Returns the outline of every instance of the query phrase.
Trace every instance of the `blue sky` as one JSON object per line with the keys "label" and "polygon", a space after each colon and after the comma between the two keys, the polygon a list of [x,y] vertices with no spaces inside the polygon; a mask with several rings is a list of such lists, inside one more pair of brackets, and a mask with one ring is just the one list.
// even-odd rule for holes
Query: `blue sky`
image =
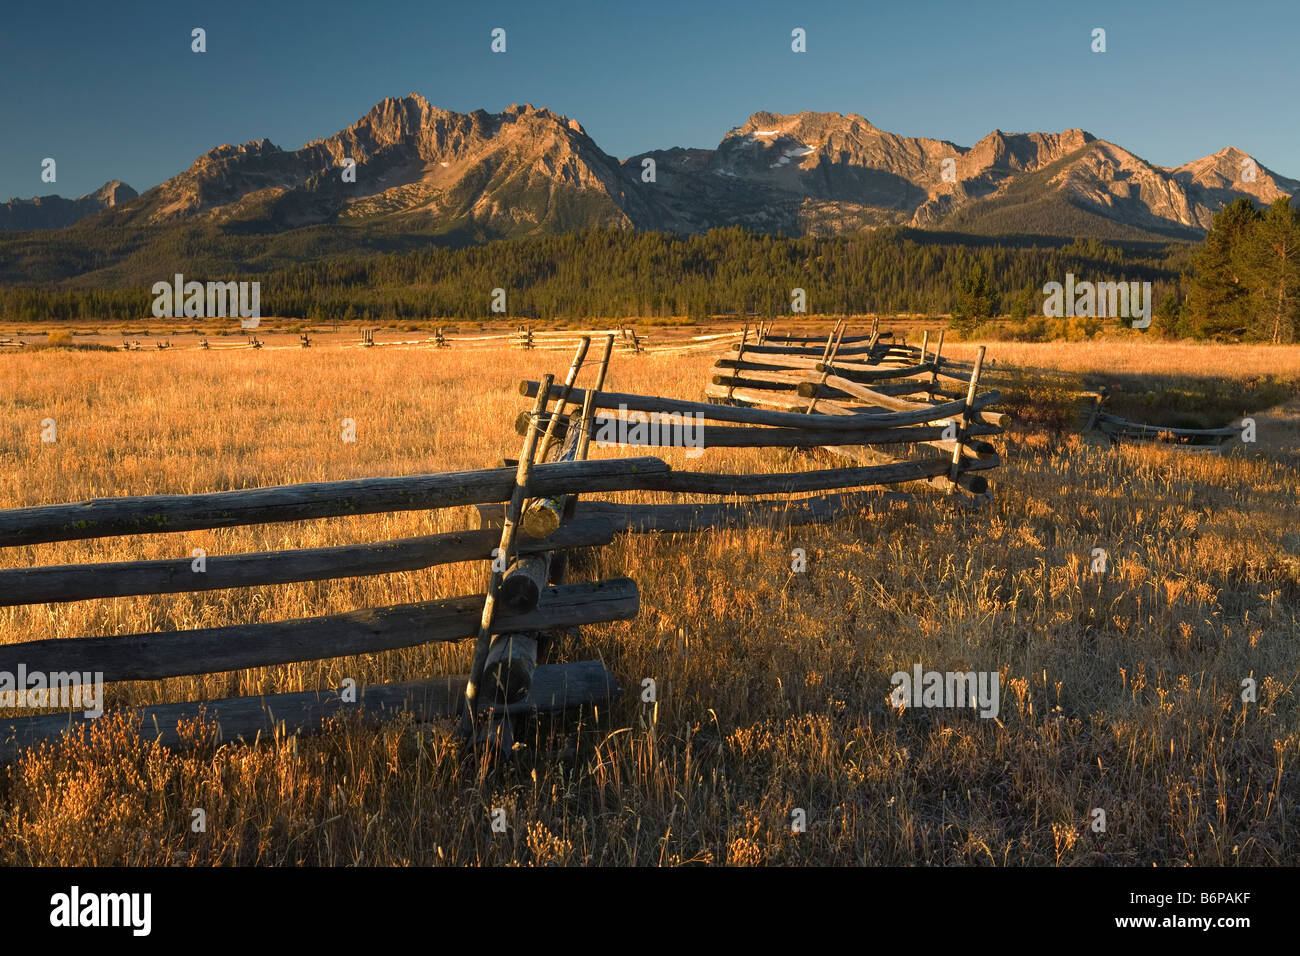
{"label": "blue sky", "polygon": [[[756,110],[857,112],[885,130],[972,144],[995,127],[1010,132],[1082,127],[1160,165],[1177,165],[1233,144],[1281,174],[1300,179],[1300,62],[1295,51],[1300,4],[1287,2],[949,2],[945,0],[714,3],[702,2],[327,2],[13,2],[0,15],[0,197],[83,194],[116,177],[142,191],[181,171],[213,145],[265,138],[293,149],[352,124],[380,99],[416,91],[440,107],[462,111],[529,102],[578,119],[601,147],[620,158],[658,146],[711,146]],[[57,159],[57,183],[40,182],[41,160]],[[207,53],[191,53],[191,28],[207,31]],[[791,52],[791,29],[807,30],[807,53]],[[491,53],[491,30],[506,29],[507,53]],[[1091,52],[1091,31],[1106,29],[1107,52]]]}

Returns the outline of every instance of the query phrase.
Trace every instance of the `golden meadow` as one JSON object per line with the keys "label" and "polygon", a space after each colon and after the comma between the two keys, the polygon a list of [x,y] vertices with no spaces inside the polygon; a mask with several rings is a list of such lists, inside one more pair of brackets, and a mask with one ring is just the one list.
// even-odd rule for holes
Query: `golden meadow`
{"label": "golden meadow", "polygon": [[[514,761],[490,769],[467,760],[446,723],[336,721],[323,736],[218,744],[198,725],[192,747],[171,751],[140,743],[111,715],[82,736],[34,749],[0,773],[0,861],[10,864],[286,865],[641,864],[1293,864],[1297,862],[1300,635],[1300,348],[1093,342],[1049,345],[990,343],[987,383],[1001,389],[1016,420],[1004,437],[991,507],[969,512],[934,494],[824,526],[622,537],[575,568],[576,578],[634,577],[642,589],[640,617],[565,635],[559,660],[603,659],[628,691],[611,707],[525,723]],[[517,380],[567,368],[567,353],[337,348],[296,350],[92,352],[57,349],[0,355],[0,508],[127,494],[200,492],[294,482],[481,468],[519,452]],[[0,641],[70,638],[302,617],[483,591],[488,568],[467,564],[382,576],[235,590],[0,609]],[[473,509],[448,509],[2,549],[0,567],[161,558],[339,544],[475,527]],[[1219,457],[1154,446],[1096,447],[1073,431],[1071,391],[1106,377],[1122,379],[1135,401],[1174,395],[1188,408],[1209,393],[1221,419],[1255,412],[1259,441]],[[108,687],[109,707],[315,689],[465,672],[469,647],[436,645],[383,654]],[[1004,698],[997,718],[889,706],[890,674],[920,664],[936,670],[999,669]],[[699,399],[713,356],[614,356],[607,389]],[[696,461],[665,448],[673,466],[729,472],[826,467],[828,461],[770,450],[712,450]],[[1106,548],[1112,569],[1100,578],[1089,571],[1092,548]],[[657,681],[658,703],[641,703],[642,678]],[[40,442],[44,418],[57,421],[58,443]],[[808,572],[792,572],[792,549],[807,549]],[[355,419],[357,442],[341,441],[341,419]],[[1242,679],[1256,681],[1258,702],[1242,703]],[[507,832],[492,832],[492,809],[506,810]],[[667,503],[673,496],[645,493],[619,499]],[[1094,808],[1106,810],[1106,832],[1092,830]],[[791,828],[795,808],[806,811],[806,833]],[[191,829],[194,808],[206,811],[206,831]],[[969,359],[972,345],[949,346],[944,353]]]}

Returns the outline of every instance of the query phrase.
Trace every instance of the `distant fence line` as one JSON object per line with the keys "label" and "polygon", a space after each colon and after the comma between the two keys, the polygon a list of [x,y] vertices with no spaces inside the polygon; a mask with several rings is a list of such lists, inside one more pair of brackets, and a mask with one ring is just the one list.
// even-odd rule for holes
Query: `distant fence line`
{"label": "distant fence line", "polygon": [[[725,348],[729,342],[738,340],[740,332],[684,336],[652,337],[628,325],[613,329],[579,330],[536,330],[530,325],[522,325],[516,331],[473,335],[460,335],[440,326],[435,328],[431,336],[420,338],[395,337],[386,341],[376,337],[384,334],[384,329],[373,327],[359,329],[357,340],[340,343],[346,348],[451,349],[495,349],[507,346],[523,350],[556,351],[572,351],[583,338],[594,339],[613,334],[616,338],[615,351],[631,354],[686,353]],[[200,335],[197,343],[186,347],[207,351],[234,351],[265,348],[272,351],[294,348],[307,348],[321,344],[319,329],[314,340],[311,333],[289,332],[283,334],[297,336],[297,344],[271,346],[253,333],[245,333],[239,337]],[[122,351],[154,351],[179,347],[174,338],[187,333],[171,333],[165,341],[143,342],[138,338],[123,337],[116,347]],[[0,338],[0,350],[11,349],[19,350],[40,342],[30,342],[18,337]],[[263,334],[279,334],[271,330],[263,330]]]}

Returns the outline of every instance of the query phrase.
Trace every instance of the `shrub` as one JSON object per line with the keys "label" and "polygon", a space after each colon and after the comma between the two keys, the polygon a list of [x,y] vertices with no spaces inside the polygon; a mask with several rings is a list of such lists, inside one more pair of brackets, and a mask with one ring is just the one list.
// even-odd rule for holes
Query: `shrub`
{"label": "shrub", "polygon": [[1054,336],[1054,332],[1045,316],[1029,316],[1018,328],[1013,326],[1006,336],[1009,341],[1032,342],[1043,342],[1051,340]]}
{"label": "shrub", "polygon": [[1068,341],[1083,341],[1093,337],[1102,329],[1102,322],[1099,318],[1088,316],[1073,316],[1066,322],[1065,336]]}

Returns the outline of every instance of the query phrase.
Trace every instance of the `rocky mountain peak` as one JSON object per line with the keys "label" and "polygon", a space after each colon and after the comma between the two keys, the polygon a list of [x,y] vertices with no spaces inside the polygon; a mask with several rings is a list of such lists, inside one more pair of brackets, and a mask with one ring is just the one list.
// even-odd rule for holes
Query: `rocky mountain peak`
{"label": "rocky mountain peak", "polygon": [[133,199],[139,195],[136,190],[119,180],[111,180],[94,192],[80,198],[83,199],[92,198],[102,203],[106,208],[115,206]]}

